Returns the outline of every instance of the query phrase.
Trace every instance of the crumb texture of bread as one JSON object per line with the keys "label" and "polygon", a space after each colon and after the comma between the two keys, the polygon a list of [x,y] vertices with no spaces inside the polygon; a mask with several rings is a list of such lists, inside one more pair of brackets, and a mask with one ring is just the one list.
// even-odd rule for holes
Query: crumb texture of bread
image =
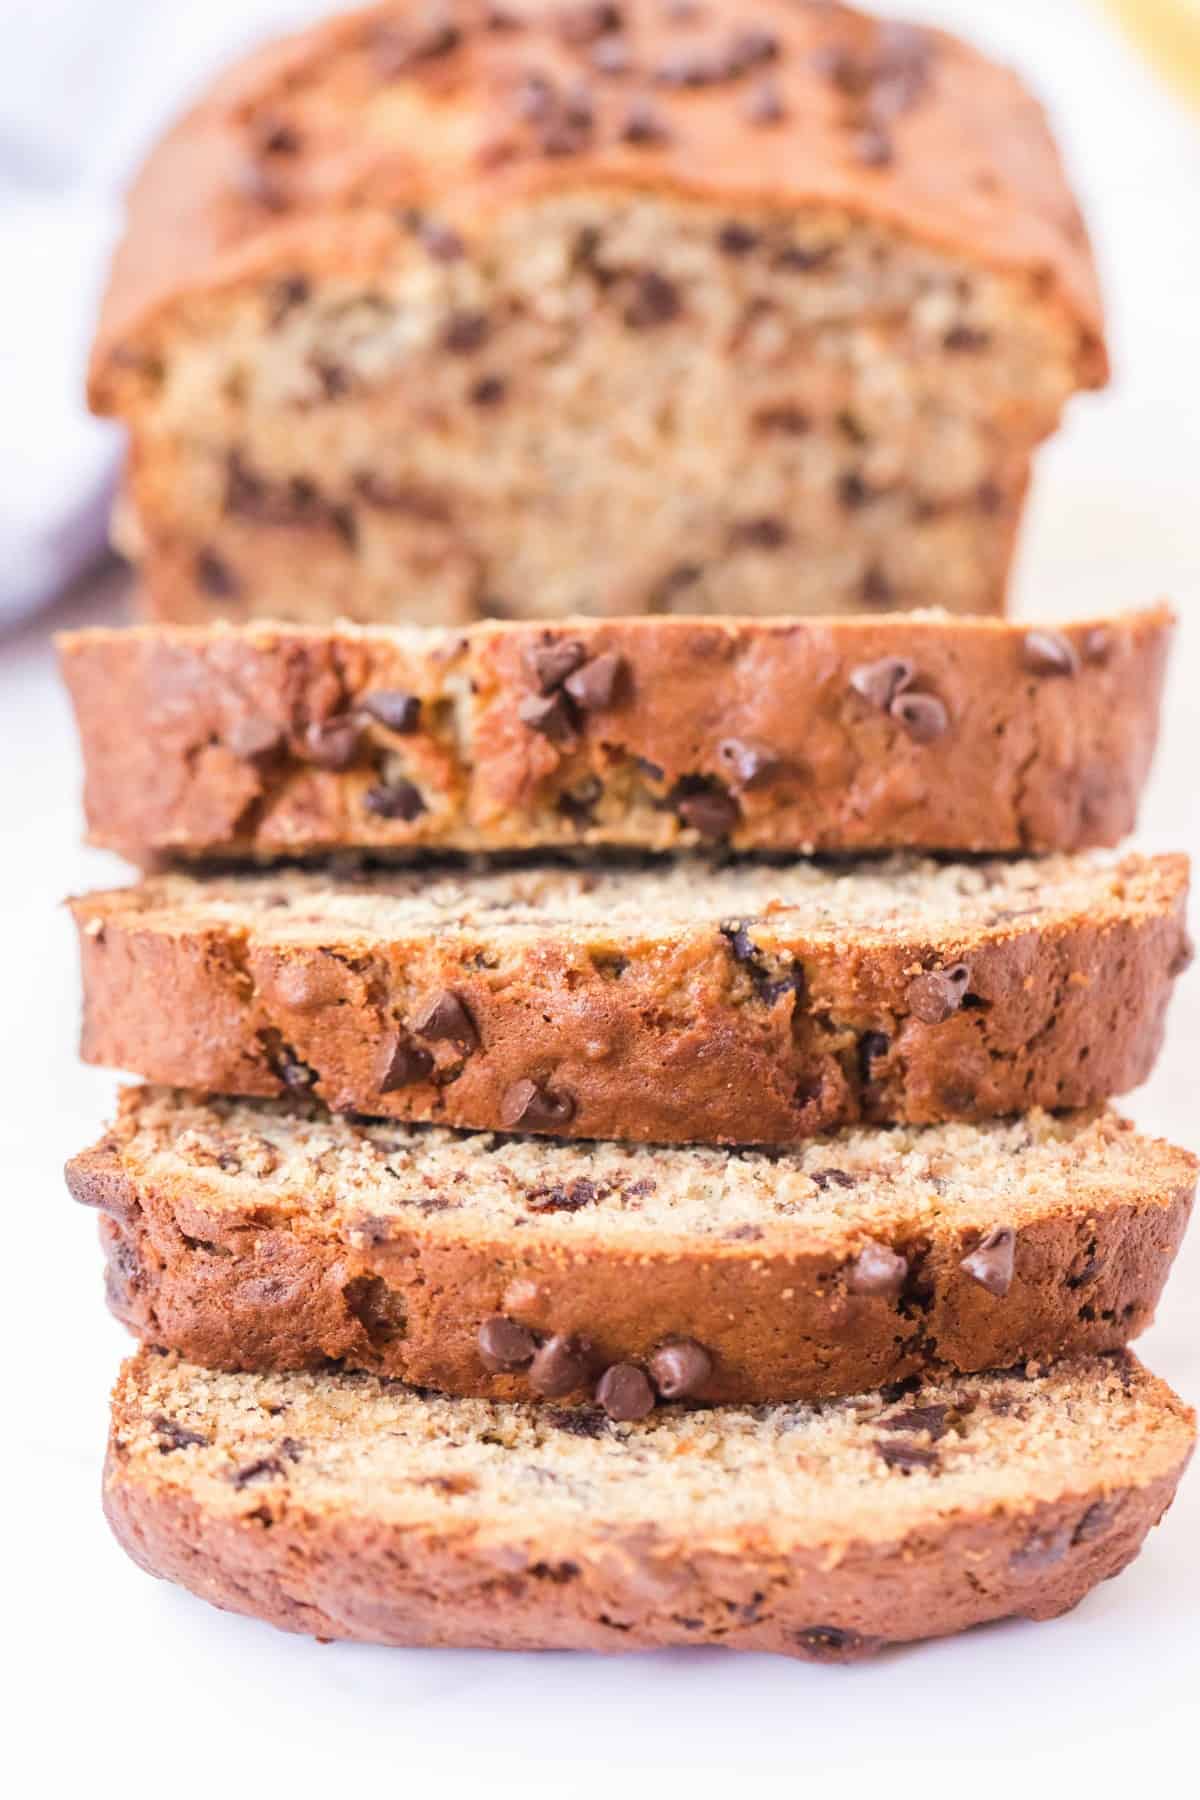
{"label": "crumb texture of bread", "polygon": [[1127,1353],[926,1384],[821,1404],[688,1410],[673,1405],[634,1425],[494,1401],[438,1399],[367,1375],[238,1375],[214,1373],[143,1350],[117,1380],[105,1484],[106,1514],[133,1560],[222,1607],[321,1638],[413,1645],[624,1650],[707,1643],[837,1661],[1013,1615],[1054,1618],[1125,1566],[1167,1507],[1193,1447],[1193,1415]]}
{"label": "crumb texture of bread", "polygon": [[[459,1395],[530,1399],[536,1353],[549,1341],[585,1344],[571,1401],[587,1403],[611,1367],[634,1364],[672,1392],[714,1403],[823,1398],[880,1387],[938,1370],[975,1370],[1118,1348],[1148,1324],[1192,1207],[1196,1160],[1108,1113],[1055,1116],[1037,1112],[984,1125],[849,1130],[788,1153],[561,1142],[344,1118],[302,1099],[249,1102],[156,1089],[129,1089],[108,1137],[67,1166],[73,1196],[101,1210],[110,1306],[139,1337],[210,1368],[269,1371],[344,1366]],[[486,1353],[498,1321],[513,1343],[502,1365]]]}
{"label": "crumb texture of bread", "polygon": [[93,359],[92,402],[131,430],[124,536],[143,566],[149,611],[160,619],[421,620],[655,613],[855,612],[939,604],[959,613],[1000,611],[1032,455],[1073,392],[1106,379],[1100,302],[1088,239],[1039,107],[1016,77],[948,36],[826,5],[715,0],[687,18],[648,0],[591,10],[592,27],[536,0],[514,0],[501,30],[484,0],[456,0],[431,28],[417,0],[336,18],[235,68],[165,138],[136,184]]}
{"label": "crumb texture of bread", "polygon": [[588,1138],[786,1144],[855,1122],[917,1124],[1089,1106],[1140,1083],[1154,1064],[1173,980],[1188,963],[1186,857],[1057,857],[949,864],[905,856],[851,863],[709,861],[383,872],[168,875],[73,901],[82,956],[84,1057],[163,1084],[247,1096],[310,1093],[332,1108],[473,1128]]}
{"label": "crumb texture of bread", "polygon": [[959,853],[1039,852],[1113,846],[1132,829],[1154,747],[1173,616],[1166,606],[1062,628],[925,614],[836,620],[631,619],[440,628],[160,627],[79,632],[58,640],[83,746],[90,841],[144,861],[167,857],[304,858],[350,849],[390,858],[419,852],[601,847],[664,851],[717,843],[748,851],[841,853],[898,849]]}

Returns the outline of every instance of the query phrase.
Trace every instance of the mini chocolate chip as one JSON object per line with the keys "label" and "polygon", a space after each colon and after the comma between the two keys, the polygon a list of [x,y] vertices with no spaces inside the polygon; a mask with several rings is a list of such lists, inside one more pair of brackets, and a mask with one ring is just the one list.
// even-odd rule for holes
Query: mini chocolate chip
{"label": "mini chocolate chip", "polygon": [[254,135],[259,152],[268,155],[296,155],[302,147],[302,140],[296,128],[285,120],[268,116],[259,119],[255,124]]}
{"label": "mini chocolate chip", "polygon": [[400,1039],[390,1056],[387,1067],[379,1082],[379,1092],[389,1093],[426,1080],[434,1069],[434,1059],[428,1051],[406,1039]]}
{"label": "mini chocolate chip", "polygon": [[1114,636],[1109,628],[1103,625],[1090,627],[1084,632],[1082,640],[1082,656],[1085,663],[1099,665],[1107,663],[1114,647]]}
{"label": "mini chocolate chip", "polygon": [[1004,1298],[1010,1289],[1014,1273],[1016,1233],[1012,1228],[998,1227],[985,1236],[977,1248],[960,1262],[960,1268],[987,1291],[997,1298]]}
{"label": "mini chocolate chip", "polygon": [[402,690],[381,689],[362,695],[359,705],[369,716],[389,730],[400,735],[413,734],[420,725],[421,703],[418,697]]}
{"label": "mini chocolate chip", "polygon": [[728,835],[738,823],[741,812],[737,802],[731,794],[716,785],[683,794],[675,803],[675,810],[683,822],[696,831],[703,840],[716,840]]}
{"label": "mini chocolate chip", "polygon": [[311,281],[305,276],[296,274],[284,277],[274,283],[269,292],[269,323],[273,329],[278,328],[295,308],[305,305],[311,297]]}
{"label": "mini chocolate chip", "polygon": [[625,308],[624,323],[631,329],[646,329],[670,322],[679,316],[682,310],[680,295],[675,285],[655,271],[644,271],[637,276],[632,296]]}
{"label": "mini chocolate chip", "polygon": [[1115,1521],[1121,1502],[1119,1496],[1095,1502],[1084,1512],[1074,1531],[1072,1542],[1076,1544],[1093,1542],[1107,1534]]}
{"label": "mini chocolate chip", "polygon": [[985,349],[990,343],[990,334],[986,331],[963,324],[959,324],[949,329],[944,335],[942,341],[944,348],[952,352],[975,352]]}
{"label": "mini chocolate chip", "polygon": [[628,667],[623,657],[613,652],[605,652],[589,660],[567,677],[563,685],[566,691],[584,712],[602,710],[613,706],[623,685]]}
{"label": "mini chocolate chip", "polygon": [[507,1130],[521,1128],[533,1131],[551,1131],[570,1122],[577,1108],[573,1096],[563,1090],[551,1090],[528,1078],[524,1078],[510,1085],[502,1097],[500,1109],[501,1122]]}
{"label": "mini chocolate chip", "polygon": [[530,70],[523,75],[514,93],[513,104],[519,116],[534,123],[541,123],[551,118],[557,105],[557,98],[553,84],[543,73]]}
{"label": "mini chocolate chip", "polygon": [[774,551],[781,548],[787,543],[789,534],[786,524],[776,517],[766,515],[735,522],[730,529],[730,542],[736,546]]}
{"label": "mini chocolate chip", "polygon": [[561,1212],[575,1212],[595,1203],[598,1197],[598,1190],[595,1183],[585,1178],[577,1178],[565,1186],[561,1185],[531,1191],[525,1195],[525,1203],[528,1210],[538,1214]]}
{"label": "mini chocolate chip", "polygon": [[507,395],[507,381],[503,377],[496,375],[489,375],[480,378],[469,388],[468,397],[471,404],[483,408],[489,408],[501,404]]}
{"label": "mini chocolate chip", "polygon": [[236,1489],[241,1489],[255,1481],[283,1475],[284,1471],[283,1463],[278,1456],[262,1458],[242,1466],[232,1472],[229,1478]]}
{"label": "mini chocolate chip", "polygon": [[767,28],[751,26],[735,33],[730,42],[728,52],[729,63],[740,72],[776,60],[780,52],[780,43],[777,34]]}
{"label": "mini chocolate chip", "polygon": [[717,247],[722,254],[739,257],[749,254],[757,248],[761,241],[760,234],[737,221],[730,221],[722,226],[717,237]]}
{"label": "mini chocolate chip", "polygon": [[930,1405],[912,1407],[879,1421],[879,1428],[888,1431],[915,1433],[927,1432],[935,1443],[945,1436],[951,1428],[951,1406],[935,1403]]}
{"label": "mini chocolate chip", "polygon": [[535,1392],[547,1398],[559,1398],[582,1386],[589,1378],[592,1362],[591,1348],[587,1341],[574,1336],[553,1335],[536,1350],[529,1369],[529,1383]]}
{"label": "mini chocolate chip", "polygon": [[419,789],[409,780],[398,778],[368,789],[363,798],[364,805],[369,812],[378,817],[412,823],[429,809]]}
{"label": "mini chocolate chip", "polygon": [[418,238],[425,250],[436,262],[449,263],[461,260],[465,253],[465,245],[459,233],[452,228],[436,221],[423,220],[418,227]]}
{"label": "mini chocolate chip", "polygon": [[889,1469],[898,1469],[907,1476],[912,1470],[937,1468],[940,1463],[940,1457],[935,1449],[901,1438],[891,1440],[876,1440],[874,1448]]}
{"label": "mini chocolate chip", "polygon": [[949,724],[949,715],[943,702],[933,694],[904,692],[897,695],[888,709],[890,716],[900,724],[914,741],[920,743],[932,742],[944,734]]}
{"label": "mini chocolate chip", "polygon": [[683,1339],[665,1344],[655,1351],[649,1362],[650,1375],[659,1394],[665,1400],[671,1401],[690,1397],[698,1392],[710,1378],[713,1366],[710,1354],[701,1344],[691,1339]]}
{"label": "mini chocolate chip", "polygon": [[269,1064],[279,1080],[289,1089],[296,1092],[306,1092],[314,1087],[318,1079],[316,1071],[302,1060],[291,1046],[282,1040],[277,1033],[264,1033]]}
{"label": "mini chocolate chip", "polygon": [[219,599],[236,597],[240,591],[240,584],[228,564],[212,550],[204,549],[197,553],[194,564],[195,578],[199,587],[208,596]]}
{"label": "mini chocolate chip", "polygon": [[634,1421],[648,1416],[655,1406],[655,1393],[649,1379],[642,1369],[631,1363],[619,1363],[608,1368],[601,1377],[595,1389],[595,1398],[610,1419],[617,1422]]}
{"label": "mini chocolate chip", "polygon": [[267,759],[279,751],[284,743],[284,732],[275,722],[261,717],[252,716],[236,719],[225,735],[224,740],[228,749],[240,759],[251,762]]}
{"label": "mini chocolate chip", "polygon": [[802,436],[810,431],[812,422],[810,415],[795,405],[785,404],[762,408],[755,412],[751,422],[755,430],[779,433],[792,436]]}
{"label": "mini chocolate chip", "polygon": [[632,57],[627,42],[618,35],[609,35],[602,38],[592,46],[589,57],[592,66],[599,75],[612,78],[619,77],[629,72],[632,66]]}
{"label": "mini chocolate chip", "polygon": [[575,737],[575,719],[569,702],[560,691],[547,695],[530,695],[523,699],[518,706],[518,718],[525,725],[559,746],[571,743]]}
{"label": "mini chocolate chip", "polygon": [[832,1186],[850,1190],[858,1184],[858,1177],[845,1170],[834,1167],[828,1167],[811,1172],[810,1177],[820,1191],[825,1191]]}
{"label": "mini chocolate chip", "polygon": [[851,470],[840,476],[837,483],[837,492],[839,503],[848,511],[857,510],[869,504],[876,496],[865,480],[859,472]]}
{"label": "mini chocolate chip", "polygon": [[889,656],[854,668],[849,675],[849,686],[869,703],[884,711],[888,710],[897,696],[908,688],[915,677],[915,668],[912,662],[904,658]]}
{"label": "mini chocolate chip", "polygon": [[860,586],[860,596],[864,605],[873,608],[889,608],[895,601],[895,591],[891,582],[885,571],[877,563],[872,563],[864,573]]}
{"label": "mini chocolate chip", "polygon": [[860,1296],[895,1298],[900,1294],[908,1275],[908,1264],[906,1259],[886,1245],[870,1240],[865,1245],[850,1268],[847,1278],[847,1286],[850,1292]]}
{"label": "mini chocolate chip", "polygon": [[1022,645],[1022,657],[1025,668],[1032,673],[1045,676],[1074,676],[1079,670],[1079,657],[1070,641],[1057,632],[1034,630],[1025,634]]}
{"label": "mini chocolate chip", "polygon": [[452,316],[443,333],[442,344],[447,351],[456,354],[470,354],[482,347],[490,335],[490,322],[486,314],[478,312],[462,312]]}
{"label": "mini chocolate chip", "polygon": [[534,1336],[527,1328],[507,1316],[498,1314],[490,1317],[481,1324],[477,1336],[477,1344],[480,1356],[486,1368],[495,1373],[517,1371],[532,1362],[537,1346]]}
{"label": "mini chocolate chip", "polygon": [[672,133],[664,116],[648,99],[641,98],[631,101],[620,129],[621,141],[637,145],[661,144],[670,140]]}
{"label": "mini chocolate chip", "polygon": [[865,1637],[854,1631],[829,1625],[818,1625],[793,1633],[793,1643],[817,1661],[843,1662],[866,1654],[882,1646],[883,1639]]}
{"label": "mini chocolate chip", "polygon": [[779,86],[774,80],[767,79],[758,83],[746,100],[744,107],[744,115],[748,123],[760,127],[775,125],[785,120],[788,114]]}
{"label": "mini chocolate chip", "polygon": [[548,694],[561,687],[566,678],[582,665],[586,657],[585,645],[576,640],[556,640],[527,647],[522,656],[526,668],[536,682],[541,693]]}
{"label": "mini chocolate chip", "polygon": [[546,1407],[538,1409],[537,1422],[571,1435],[589,1438],[597,1438],[608,1434],[608,1421],[599,1409],[567,1409]]}
{"label": "mini chocolate chip", "polygon": [[319,766],[331,770],[339,771],[347,769],[356,759],[361,736],[361,722],[351,715],[344,714],[310,722],[304,734],[305,749],[308,759]]}
{"label": "mini chocolate chip", "polygon": [[783,769],[783,761],[778,752],[759,740],[727,738],[718,745],[718,755],[730,773],[733,785],[744,791],[768,785]]}
{"label": "mini chocolate chip", "polygon": [[881,126],[867,124],[854,133],[850,141],[850,147],[856,161],[866,168],[883,168],[889,166],[895,157],[891,137]]}
{"label": "mini chocolate chip", "polygon": [[575,3],[559,7],[555,15],[555,23],[559,36],[566,42],[573,45],[587,45],[609,33],[620,31],[623,23],[623,12],[621,6],[598,0],[575,0]]}
{"label": "mini chocolate chip", "polygon": [[773,266],[777,269],[792,272],[807,273],[825,266],[833,259],[835,246],[831,244],[817,245],[804,245],[796,244],[782,248],[775,258]]}
{"label": "mini chocolate chip", "polygon": [[890,1041],[886,1034],[879,1031],[872,1030],[864,1033],[859,1038],[857,1048],[858,1063],[861,1076],[865,1082],[873,1079],[871,1065],[874,1060],[887,1054],[890,1048]]}
{"label": "mini chocolate chip", "polygon": [[942,1023],[958,1011],[967,992],[970,978],[966,963],[958,963],[944,969],[926,972],[916,977],[909,986],[906,997],[909,1011],[921,1022],[930,1026]]}
{"label": "mini chocolate chip", "polygon": [[430,996],[418,1009],[413,1018],[413,1029],[420,1035],[433,1041],[450,1041],[469,1049],[477,1047],[479,1040],[478,1031],[471,1013],[460,995],[450,988]]}
{"label": "mini chocolate chip", "polygon": [[208,1436],[184,1426],[175,1419],[159,1414],[152,1418],[151,1423],[159,1442],[159,1450],[163,1455],[191,1447],[207,1447],[211,1441]]}

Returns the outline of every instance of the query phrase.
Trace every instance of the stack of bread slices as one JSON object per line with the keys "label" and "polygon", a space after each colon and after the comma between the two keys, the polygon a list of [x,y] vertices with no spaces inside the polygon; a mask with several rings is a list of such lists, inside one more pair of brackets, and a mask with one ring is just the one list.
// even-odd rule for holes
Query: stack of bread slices
{"label": "stack of bread slices", "polygon": [[[1165,608],[1062,627],[958,615],[997,609],[1030,454],[1071,389],[1103,375],[1091,260],[1042,123],[1016,81],[950,40],[816,4],[418,5],[409,0],[342,19],[239,70],[169,139],[144,180],[97,356],[96,394],[132,427],[131,511],[152,624],[68,635],[60,647],[83,744],[89,838],[142,866],[135,885],[77,899],[87,1059],[137,1074],[106,1137],[68,1165],[74,1197],[100,1210],[111,1306],[143,1343],[117,1381],[105,1494],[112,1527],[137,1562],[218,1604],[314,1636],[396,1644],[619,1648],[716,1643],[836,1661],[1004,1616],[1053,1617],[1128,1562],[1170,1502],[1194,1440],[1190,1411],[1125,1348],[1151,1318],[1189,1215],[1197,1164],[1109,1108],[1153,1067],[1172,984],[1186,964],[1186,858],[1122,854],[1152,755],[1172,617]],[[162,252],[163,196],[194,225]]]}

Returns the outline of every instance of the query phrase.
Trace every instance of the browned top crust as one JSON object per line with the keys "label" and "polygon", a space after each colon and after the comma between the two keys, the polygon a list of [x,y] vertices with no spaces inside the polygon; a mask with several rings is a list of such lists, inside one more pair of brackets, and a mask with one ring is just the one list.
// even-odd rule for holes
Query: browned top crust
{"label": "browned top crust", "polygon": [[95,630],[61,636],[58,649],[81,731],[89,840],[143,861],[159,856],[303,857],[333,851],[501,850],[607,845],[659,851],[718,841],[740,850],[1010,852],[1111,846],[1132,828],[1154,745],[1173,615],[1164,607],[1060,628],[928,615],[844,620],[645,619],[480,625],[464,630],[253,626]]}
{"label": "browned top crust", "polygon": [[638,1140],[785,1143],[862,1119],[916,1123],[1088,1105],[1143,1081],[1159,1049],[1172,981],[1186,966],[1187,858],[1055,858],[942,864],[913,857],[845,864],[714,862],[684,858],[654,866],[459,868],[343,876],[298,872],[200,878],[174,874],[73,902],[82,951],[85,1056],[170,1085],[252,1095],[312,1092],[332,1107],[478,1128]]}
{"label": "browned top crust", "polygon": [[709,1643],[843,1662],[891,1643],[931,1637],[1004,1616],[1054,1617],[1129,1562],[1170,1501],[1195,1439],[1192,1413],[1128,1354],[969,1377],[821,1405],[705,1410],[664,1407],[643,1421],[581,1432],[553,1409],[426,1397],[397,1383],[349,1375],[223,1376],[144,1351],[123,1369],[114,1396],[104,1505],[118,1538],[141,1567],[180,1582],[212,1603],[303,1633],[383,1643],[608,1650]]}
{"label": "browned top crust", "polygon": [[119,370],[147,354],[145,335],[174,303],[280,266],[369,270],[393,238],[388,211],[430,203],[465,227],[518,199],[559,190],[653,190],[737,205],[822,205],[870,218],[1028,281],[1039,300],[1077,321],[1080,385],[1100,385],[1106,377],[1101,308],[1089,243],[1040,109],[1017,77],[946,34],[877,21],[825,0],[710,0],[692,9],[634,0],[600,6],[453,0],[432,7],[411,0],[354,11],[260,52],[231,71],[163,140],[131,195],[129,232],[117,259],[93,361],[91,399],[99,411],[122,411]]}

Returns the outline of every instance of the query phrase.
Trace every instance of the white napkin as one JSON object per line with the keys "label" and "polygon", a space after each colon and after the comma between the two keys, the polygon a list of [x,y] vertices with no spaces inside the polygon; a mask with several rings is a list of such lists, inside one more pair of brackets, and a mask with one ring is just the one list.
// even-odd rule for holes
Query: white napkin
{"label": "white napkin", "polygon": [[102,551],[120,432],[87,417],[82,395],[88,349],[109,256],[121,223],[120,197],[134,168],[155,137],[225,61],[260,40],[332,10],[331,0],[6,0],[0,62],[0,495],[0,625],[52,595]]}

